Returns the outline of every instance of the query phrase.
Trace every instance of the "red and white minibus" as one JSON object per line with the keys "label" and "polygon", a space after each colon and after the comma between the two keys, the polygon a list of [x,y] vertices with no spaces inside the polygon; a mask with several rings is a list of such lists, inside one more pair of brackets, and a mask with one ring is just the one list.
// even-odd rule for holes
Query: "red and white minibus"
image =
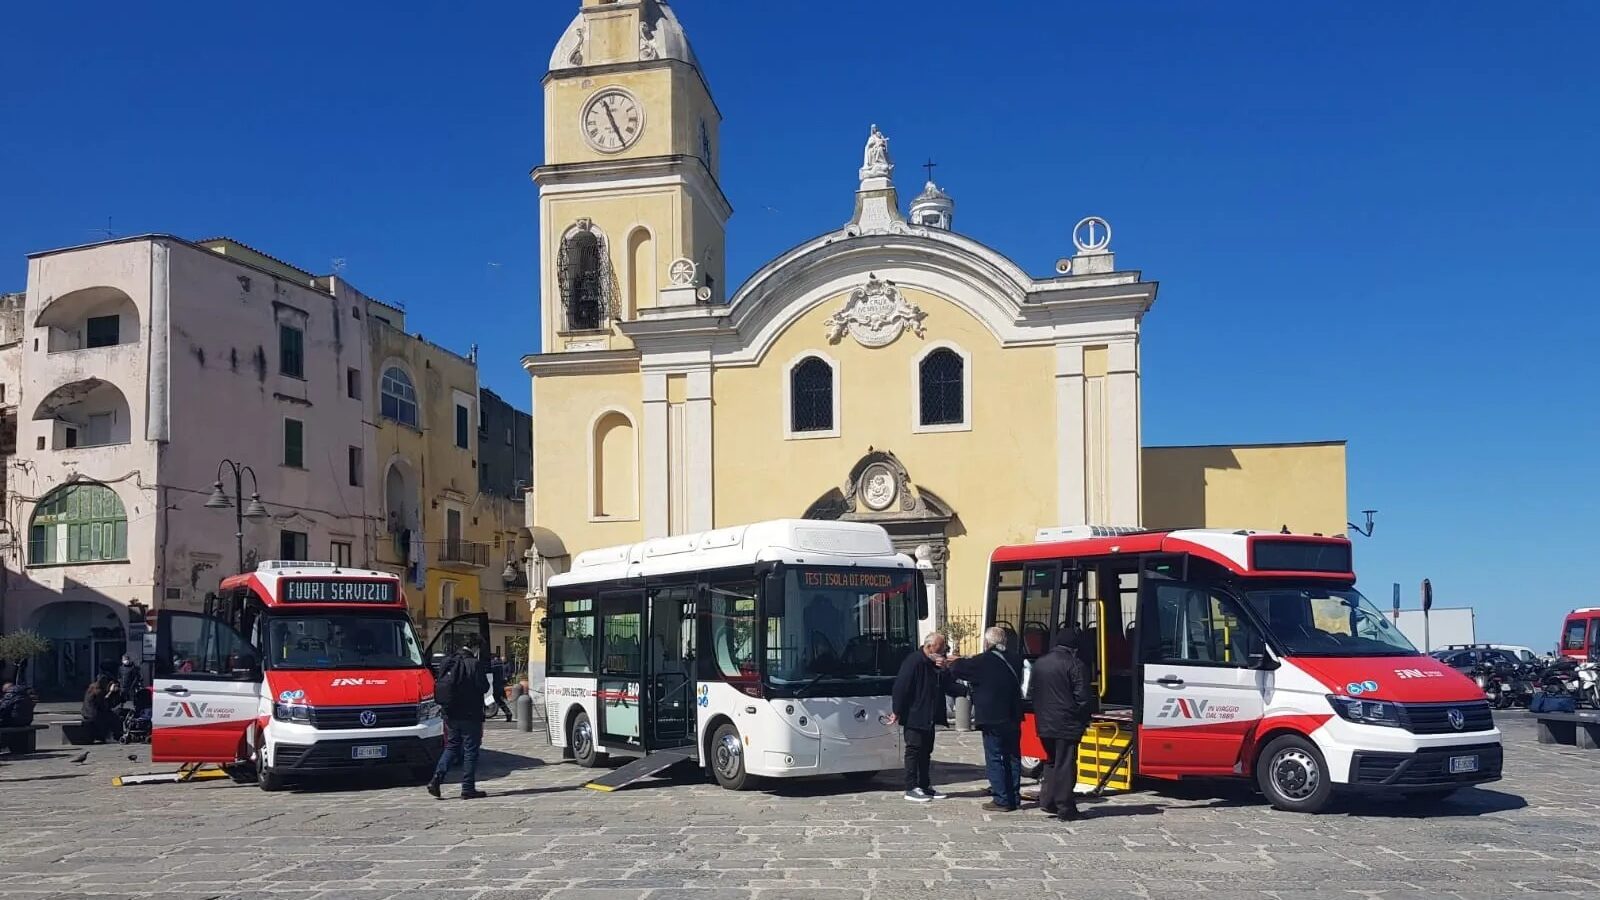
{"label": "red and white minibus", "polygon": [[1558,648],[1559,656],[1584,661],[1600,657],[1600,607],[1578,608],[1569,613],[1564,622]]}
{"label": "red and white minibus", "polygon": [[488,620],[484,612],[459,616],[444,623],[425,652],[416,638],[399,578],[386,572],[354,569],[321,562],[266,561],[254,571],[226,578],[201,613],[173,610],[158,611],[153,686],[152,760],[159,762],[217,763],[253,773],[263,790],[278,790],[286,777],[395,769],[419,781],[429,777],[442,749],[444,724],[433,694],[433,673],[427,665],[470,638],[477,648],[488,647]]}
{"label": "red and white minibus", "polygon": [[[1031,661],[1051,648],[1059,628],[1070,622],[1083,630],[1079,653],[1087,664],[1101,702],[1095,732],[1117,734],[1131,774],[1161,779],[1224,776],[1254,777],[1275,807],[1300,811],[1321,810],[1336,790],[1360,789],[1430,797],[1501,777],[1501,737],[1481,689],[1464,676],[1419,651],[1356,589],[1350,542],[1343,538],[1203,529],[1163,531],[1075,526],[1042,530],[1034,544],[1000,547],[992,555],[985,620],[1012,633],[1008,648],[1031,676]],[[1023,754],[1043,757],[1030,712],[1024,724]]]}

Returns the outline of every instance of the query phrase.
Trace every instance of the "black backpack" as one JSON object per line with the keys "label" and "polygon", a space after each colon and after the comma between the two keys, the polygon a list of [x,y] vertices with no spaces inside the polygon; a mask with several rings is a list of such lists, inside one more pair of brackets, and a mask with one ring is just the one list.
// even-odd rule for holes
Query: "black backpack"
{"label": "black backpack", "polygon": [[454,705],[455,697],[459,688],[461,661],[460,657],[453,655],[446,659],[441,671],[435,681],[434,701],[443,709],[447,711]]}

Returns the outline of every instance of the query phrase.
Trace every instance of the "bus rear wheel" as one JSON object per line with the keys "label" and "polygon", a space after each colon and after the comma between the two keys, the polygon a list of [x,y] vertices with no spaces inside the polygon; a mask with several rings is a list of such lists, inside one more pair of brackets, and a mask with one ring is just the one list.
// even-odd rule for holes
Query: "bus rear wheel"
{"label": "bus rear wheel", "polygon": [[568,735],[568,745],[572,752],[574,761],[580,766],[586,768],[595,768],[599,762],[599,757],[590,720],[586,712],[581,711],[573,718]]}
{"label": "bus rear wheel", "polygon": [[741,791],[753,787],[753,778],[747,772],[743,745],[737,727],[730,723],[719,726],[712,738],[709,756],[711,770],[719,785],[728,790]]}
{"label": "bus rear wheel", "polygon": [[1258,758],[1257,775],[1260,788],[1274,808],[1286,811],[1316,813],[1327,807],[1333,787],[1325,761],[1319,750],[1307,739],[1298,735],[1283,735],[1269,743]]}

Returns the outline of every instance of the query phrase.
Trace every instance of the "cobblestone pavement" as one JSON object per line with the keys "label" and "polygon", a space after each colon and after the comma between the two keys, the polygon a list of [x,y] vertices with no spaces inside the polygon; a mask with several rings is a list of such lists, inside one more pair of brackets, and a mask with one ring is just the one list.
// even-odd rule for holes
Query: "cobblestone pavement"
{"label": "cobblestone pavement", "polygon": [[864,791],[835,778],[780,785],[769,792],[734,794],[685,776],[604,795],[581,789],[586,771],[564,762],[534,736],[490,724],[481,784],[492,796],[481,801],[432,800],[420,787],[342,783],[270,795],[229,781],[113,789],[112,774],[153,770],[141,748],[96,747],[83,765],[67,747],[20,759],[0,756],[0,898],[157,897],[167,900],[430,897],[476,900],[623,898],[722,900],[850,900],[868,897],[1155,897],[1204,894],[1250,897],[1498,898],[1529,891],[1600,897],[1600,752],[1537,745],[1524,714],[1506,716],[1508,779],[1464,794],[1423,814],[1396,804],[1354,803],[1322,817],[1272,812],[1243,789],[1191,788],[1179,793],[1133,793],[1094,803],[1092,818],[1069,825],[1045,820],[1037,811],[983,814],[977,736],[941,734],[935,775],[953,797],[927,805],[904,802],[890,773]]}

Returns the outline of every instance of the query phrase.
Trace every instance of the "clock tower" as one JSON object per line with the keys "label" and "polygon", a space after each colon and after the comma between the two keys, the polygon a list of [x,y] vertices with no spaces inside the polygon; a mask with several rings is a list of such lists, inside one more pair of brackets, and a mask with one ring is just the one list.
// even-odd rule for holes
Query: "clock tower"
{"label": "clock tower", "polygon": [[637,319],[642,311],[664,306],[725,302],[725,226],[732,211],[717,182],[720,116],[683,29],[667,0],[584,0],[555,50],[544,83],[544,163],[532,173],[540,191],[542,351],[627,350],[632,346],[616,324]]}

